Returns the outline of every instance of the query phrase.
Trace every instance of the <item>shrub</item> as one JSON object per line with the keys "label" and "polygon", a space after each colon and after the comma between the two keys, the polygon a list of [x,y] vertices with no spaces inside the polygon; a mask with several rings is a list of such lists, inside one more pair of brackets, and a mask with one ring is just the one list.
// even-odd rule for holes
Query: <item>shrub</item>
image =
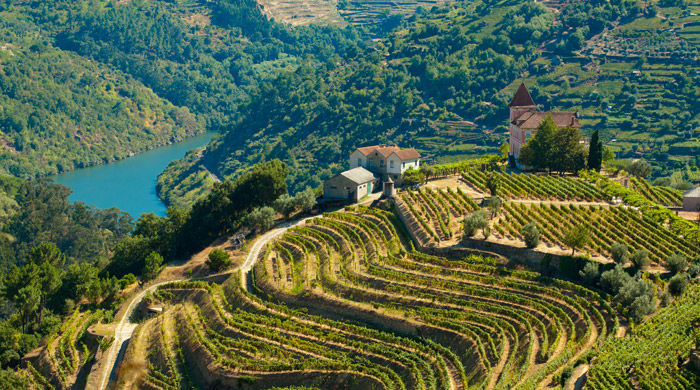
{"label": "shrub", "polygon": [[667,291],[662,291],[659,295],[659,300],[661,307],[665,307],[669,305],[671,297],[670,293]]}
{"label": "shrub", "polygon": [[502,199],[497,196],[490,196],[492,197],[488,198],[487,206],[491,213],[492,218],[499,214],[502,206]]}
{"label": "shrub", "polygon": [[687,264],[687,259],[683,256],[679,254],[676,254],[669,256],[664,264],[664,266],[667,270],[673,274],[677,274],[677,273],[682,271],[686,268]]}
{"label": "shrub", "polygon": [[645,250],[641,249],[634,252],[630,259],[635,268],[640,269],[649,265],[650,263],[649,257],[649,252]]}
{"label": "shrub", "polygon": [[534,248],[538,246],[540,239],[540,234],[539,230],[536,225],[533,221],[524,226],[523,227],[521,233],[528,248]]}
{"label": "shrub", "polygon": [[137,281],[136,280],[136,278],[131,272],[123,277],[119,281],[119,285],[121,289],[123,289]]}
{"label": "shrub", "polygon": [[644,160],[639,160],[631,163],[626,167],[627,172],[634,176],[641,178],[648,177],[651,173],[652,169],[650,164]]}
{"label": "shrub", "polygon": [[629,256],[627,244],[621,243],[616,242],[611,245],[611,249],[610,249],[613,259],[616,263],[624,265],[628,259]]}
{"label": "shrub", "polygon": [[254,209],[246,218],[246,223],[252,230],[257,231],[265,231],[271,228],[274,222],[274,216],[275,212],[273,208],[269,207],[263,207]]}
{"label": "shrub", "polygon": [[589,262],[584,266],[583,270],[579,271],[579,274],[585,283],[592,285],[596,282],[599,276],[599,267],[597,263]]}
{"label": "shrub", "polygon": [[206,264],[211,270],[215,272],[220,272],[229,267],[232,262],[230,256],[227,252],[217,248],[210,251]]}
{"label": "shrub", "polygon": [[142,274],[144,280],[152,280],[156,278],[160,271],[162,264],[164,260],[162,256],[158,253],[153,250],[145,259],[145,263]]}
{"label": "shrub", "polygon": [[695,278],[699,276],[697,275],[700,275],[700,265],[696,264],[691,264],[688,268],[687,272],[691,278]]}
{"label": "shrub", "polygon": [[629,308],[628,315],[629,319],[637,323],[641,322],[645,316],[650,314],[654,312],[655,308],[653,300],[647,295],[643,295],[636,298],[632,303]]}
{"label": "shrub", "polygon": [[488,215],[486,210],[481,209],[472,213],[464,219],[463,226],[465,236],[473,237],[479,229],[485,229],[488,225]]}
{"label": "shrub", "polygon": [[614,269],[608,271],[602,272],[600,280],[601,285],[604,289],[612,294],[616,295],[626,282],[631,278],[630,275],[625,272],[622,266],[618,264]]}
{"label": "shrub", "polygon": [[564,244],[572,248],[572,256],[574,255],[577,248],[582,248],[587,244],[590,239],[590,235],[587,229],[583,226],[575,226],[567,232],[563,240]]}
{"label": "shrub", "polygon": [[668,286],[668,291],[674,296],[679,296],[683,294],[687,288],[688,282],[687,276],[684,274],[677,274],[670,279]]}

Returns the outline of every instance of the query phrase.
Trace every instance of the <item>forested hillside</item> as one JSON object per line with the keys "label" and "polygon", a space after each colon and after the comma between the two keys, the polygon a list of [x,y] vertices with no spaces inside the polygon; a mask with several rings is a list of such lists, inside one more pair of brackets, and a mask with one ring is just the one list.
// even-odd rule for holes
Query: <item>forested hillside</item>
{"label": "forested hillside", "polygon": [[233,121],[239,104],[246,100],[246,90],[259,80],[272,77],[282,70],[295,68],[303,63],[311,67],[320,62],[335,61],[333,56],[357,52],[357,36],[353,31],[312,26],[293,30],[268,20],[253,1],[209,1],[189,0],[167,1],[47,1],[15,2],[3,0],[0,4],[0,139],[0,170],[24,177],[49,174],[124,158],[134,153],[179,140],[206,130],[216,130]]}
{"label": "forested hillside", "polygon": [[0,198],[2,202],[2,217],[0,227],[0,368],[17,367],[22,356],[37,346],[42,338],[58,331],[64,314],[71,314],[79,302],[94,309],[109,308],[117,302],[120,289],[134,281],[133,275],[120,281],[108,275],[98,275],[108,261],[116,244],[134,229],[134,221],[129,215],[116,209],[98,210],[81,203],[70,204],[68,200],[69,188],[42,181],[27,181],[5,176],[0,176]]}
{"label": "forested hillside", "polygon": [[[238,120],[232,124],[221,139],[213,141],[202,159],[189,158],[165,171],[159,192],[167,201],[185,204],[202,189],[195,177],[208,169],[220,177],[234,176],[256,161],[280,157],[292,166],[292,188],[317,187],[322,180],[346,166],[347,154],[357,146],[382,142],[413,146],[441,163],[469,155],[495,151],[506,140],[507,104],[521,79],[531,85],[533,96],[543,109],[564,109],[582,112],[584,137],[597,127],[604,142],[622,158],[643,157],[654,161],[654,177],[677,175],[675,182],[698,181],[698,107],[697,59],[698,43],[692,36],[695,5],[662,1],[663,8],[636,1],[590,2],[575,1],[552,9],[531,1],[474,1],[452,4],[408,19],[405,24],[355,59],[342,64],[314,68],[304,67],[259,84]],[[624,57],[590,52],[588,48],[603,37],[619,37],[618,50],[627,50]],[[652,38],[662,49],[633,52],[631,44]],[[668,25],[677,27],[674,33],[660,31]],[[167,182],[186,183],[174,186]]]}

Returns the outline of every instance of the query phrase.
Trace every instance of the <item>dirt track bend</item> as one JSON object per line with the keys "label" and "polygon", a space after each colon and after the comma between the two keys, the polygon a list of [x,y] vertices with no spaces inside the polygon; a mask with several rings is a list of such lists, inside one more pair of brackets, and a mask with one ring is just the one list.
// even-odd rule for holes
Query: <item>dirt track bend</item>
{"label": "dirt track bend", "polygon": [[99,390],[104,390],[109,382],[109,379],[117,362],[116,358],[124,343],[130,339],[137,325],[130,322],[130,318],[138,304],[142,301],[146,294],[155,290],[158,286],[169,283],[180,281],[179,279],[156,283],[150,286],[139,293],[131,300],[124,314],[115,329],[114,339],[105,357],[103,358],[106,362],[103,369],[98,372],[101,377],[99,384]]}
{"label": "dirt track bend", "polygon": [[[117,363],[117,356],[125,342],[129,340],[138,324],[131,323],[129,320],[135,309],[148,293],[153,291],[160,286],[169,283],[181,281],[183,279],[173,279],[160,282],[152,285],[142,291],[132,298],[115,330],[114,340],[108,352],[103,358],[105,362],[104,367],[97,372],[101,377],[99,381],[99,390],[106,390],[111,375]],[[297,221],[285,223],[259,237],[253,245],[245,261],[239,268],[242,274],[241,280],[244,288],[248,289],[247,282],[247,273],[251,270],[261,251],[270,241],[287,231],[291,227],[304,223],[308,218],[297,220]]]}

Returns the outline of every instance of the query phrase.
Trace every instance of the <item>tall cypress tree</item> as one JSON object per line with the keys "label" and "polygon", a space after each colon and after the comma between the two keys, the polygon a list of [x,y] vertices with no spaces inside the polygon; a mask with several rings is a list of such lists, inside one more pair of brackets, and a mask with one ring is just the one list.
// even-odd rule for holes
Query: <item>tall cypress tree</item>
{"label": "tall cypress tree", "polygon": [[599,138],[599,131],[595,130],[592,135],[590,144],[589,148],[588,161],[588,168],[597,170],[595,171],[600,171],[602,165],[603,149],[602,142]]}

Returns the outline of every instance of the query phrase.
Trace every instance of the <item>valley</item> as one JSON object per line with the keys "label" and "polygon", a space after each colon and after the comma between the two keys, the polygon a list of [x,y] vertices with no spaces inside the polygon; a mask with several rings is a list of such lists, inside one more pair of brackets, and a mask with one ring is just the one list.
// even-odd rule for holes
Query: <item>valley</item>
{"label": "valley", "polygon": [[700,8],[698,0],[430,0],[389,2],[369,0],[0,0],[0,389],[35,390],[91,389],[406,390],[514,389],[692,389],[700,387],[700,77],[697,38]]}

